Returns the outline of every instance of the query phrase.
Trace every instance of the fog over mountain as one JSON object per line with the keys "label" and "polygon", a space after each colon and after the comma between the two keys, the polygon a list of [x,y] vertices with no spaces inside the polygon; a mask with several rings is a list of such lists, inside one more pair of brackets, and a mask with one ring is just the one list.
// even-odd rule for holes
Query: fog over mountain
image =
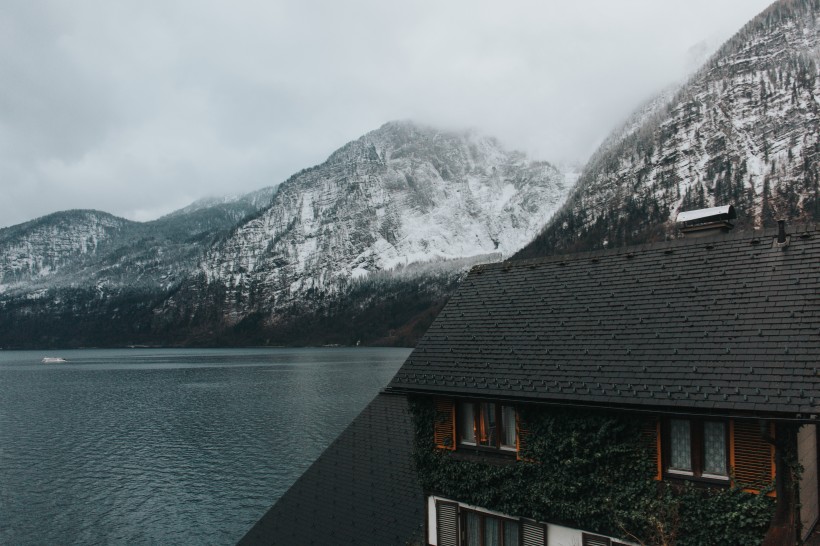
{"label": "fog over mountain", "polygon": [[793,223],[820,220],[820,56],[820,2],[816,0],[784,0],[777,2],[747,24],[679,90],[660,95],[611,136],[587,164],[567,203],[535,241],[519,254],[523,257],[574,249],[601,248],[675,236],[674,220],[679,211],[733,203],[738,210],[739,227],[761,227],[783,218]]}
{"label": "fog over mountain", "polygon": [[[415,344],[471,265],[481,262],[675,237],[673,221],[677,211],[731,202],[739,209],[741,225],[758,227],[783,216],[793,221],[819,219],[818,209],[820,96],[818,19],[820,0],[780,0],[744,26],[686,82],[654,89],[634,114],[608,135],[584,167],[566,161],[564,169],[513,150],[478,131],[453,130],[417,121],[392,121],[349,141],[327,157],[277,183],[227,197],[203,198],[146,223],[87,208],[58,212],[0,230],[0,347],[167,345]],[[696,58],[709,49],[706,45],[691,52]]]}

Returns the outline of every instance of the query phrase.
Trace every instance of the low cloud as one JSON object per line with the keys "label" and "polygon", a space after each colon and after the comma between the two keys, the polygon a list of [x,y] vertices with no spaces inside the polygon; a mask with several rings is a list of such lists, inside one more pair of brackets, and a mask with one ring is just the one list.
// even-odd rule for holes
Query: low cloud
{"label": "low cloud", "polygon": [[644,99],[688,73],[694,57],[719,44],[767,5],[763,0],[695,0],[686,3],[654,0],[566,2],[465,0],[398,4],[374,0],[205,3],[191,0],[101,2],[33,2],[9,0],[0,14],[0,198],[0,226],[15,224],[53,211],[71,208],[95,208],[142,221],[184,206],[202,196],[250,191],[278,183],[300,169],[321,162],[337,147],[391,119],[410,119],[450,128],[475,128],[542,160],[580,161]]}

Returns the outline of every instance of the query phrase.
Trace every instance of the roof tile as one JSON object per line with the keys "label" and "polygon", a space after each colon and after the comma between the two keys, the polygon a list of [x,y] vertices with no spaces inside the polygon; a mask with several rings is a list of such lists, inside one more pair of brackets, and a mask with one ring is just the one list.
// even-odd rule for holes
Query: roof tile
{"label": "roof tile", "polygon": [[[447,392],[456,377],[459,393],[589,403],[636,405],[672,404],[705,409],[711,408],[765,411],[776,413],[805,413],[809,396],[820,400],[820,380],[815,370],[820,348],[820,240],[817,225],[789,228],[795,233],[810,233],[808,238],[794,237],[785,249],[750,244],[761,232],[741,232],[705,239],[686,239],[622,249],[475,267],[391,383],[391,389]],[[799,384],[806,396],[754,401],[748,388],[784,390]],[[672,389],[673,396],[655,389],[656,384]],[[708,386],[734,387],[714,394]],[[569,387],[557,388],[553,381],[569,382]],[[592,381],[604,383],[603,388],[588,384]]]}

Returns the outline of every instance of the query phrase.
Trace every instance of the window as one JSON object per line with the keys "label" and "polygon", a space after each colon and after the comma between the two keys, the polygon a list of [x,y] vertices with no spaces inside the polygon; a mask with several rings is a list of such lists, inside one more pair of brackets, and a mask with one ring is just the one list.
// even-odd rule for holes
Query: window
{"label": "window", "polygon": [[428,496],[428,506],[435,505],[435,519],[429,534],[429,543],[441,546],[547,546],[547,526],[543,523],[510,515],[490,512],[479,507],[469,506],[443,499]]}
{"label": "window", "polygon": [[672,472],[683,472],[690,473],[692,470],[691,445],[691,421],[683,419],[672,419],[669,424],[670,436],[670,446],[669,469]]}
{"label": "window", "polygon": [[489,402],[461,402],[458,407],[459,444],[483,448],[515,451],[517,442],[516,419],[515,407]]}
{"label": "window", "polygon": [[724,422],[710,421],[703,422],[703,465],[702,470],[704,475],[724,477],[728,475],[727,466],[726,426]]}
{"label": "window", "polygon": [[664,453],[666,474],[676,476],[686,476],[707,479],[728,480],[728,469],[727,426],[725,421],[693,419],[673,418],[666,422],[664,431],[666,448]]}
{"label": "window", "polygon": [[518,521],[469,510],[462,510],[462,527],[463,531],[461,545],[466,546],[520,546],[520,527]]}

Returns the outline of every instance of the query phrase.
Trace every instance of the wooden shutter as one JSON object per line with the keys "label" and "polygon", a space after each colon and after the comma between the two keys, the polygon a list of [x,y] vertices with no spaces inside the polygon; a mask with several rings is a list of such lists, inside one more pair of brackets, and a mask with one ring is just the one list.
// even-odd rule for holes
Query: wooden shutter
{"label": "wooden shutter", "polygon": [[642,424],[641,431],[641,437],[654,464],[657,473],[652,477],[656,480],[661,480],[662,474],[661,452],[660,439],[660,420],[657,418],[646,419]]}
{"label": "wooden shutter", "polygon": [[438,546],[458,546],[459,539],[458,518],[458,504],[446,502],[436,501],[436,508],[437,542]]}
{"label": "wooden shutter", "polygon": [[455,437],[456,433],[455,428],[455,402],[451,399],[446,399],[440,398],[435,400],[434,442],[438,449],[455,450],[456,446]]}
{"label": "wooden shutter", "polygon": [[525,422],[521,418],[520,414],[516,411],[516,428],[517,432],[516,437],[516,456],[517,460],[521,461],[523,460],[532,462],[532,459],[523,457],[522,455],[522,451],[526,446],[531,434]]}
{"label": "wooden shutter", "polygon": [[522,532],[522,546],[546,546],[546,526],[543,524],[526,520],[521,520]]}
{"label": "wooden shutter", "polygon": [[[730,465],[734,477],[739,484],[753,486],[745,490],[755,493],[759,493],[761,487],[769,485],[775,477],[774,446],[763,439],[759,421],[736,421],[732,420],[729,425],[730,431]],[[769,432],[770,436],[774,437],[774,427],[770,425]],[[773,491],[768,495],[775,496],[775,492]]]}

